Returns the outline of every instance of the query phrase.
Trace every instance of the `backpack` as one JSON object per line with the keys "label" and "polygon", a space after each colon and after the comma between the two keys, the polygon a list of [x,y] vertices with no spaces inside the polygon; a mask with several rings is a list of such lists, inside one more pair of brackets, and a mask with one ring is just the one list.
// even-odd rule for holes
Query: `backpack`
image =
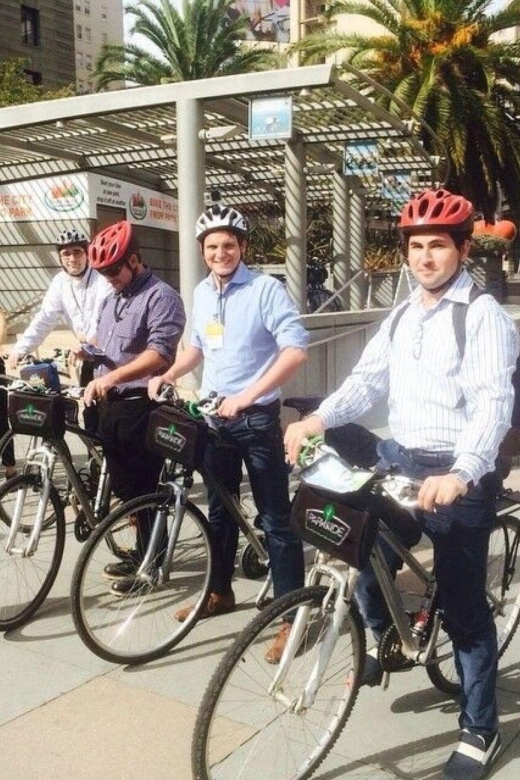
{"label": "backpack", "polygon": [[[459,352],[462,359],[464,355],[466,342],[466,328],[465,326],[468,308],[477,298],[488,293],[484,290],[474,284],[470,291],[468,303],[458,302],[454,302],[452,313],[453,328],[455,335]],[[511,423],[511,428],[520,428],[520,355],[512,378],[512,382],[514,390],[514,400]],[[399,309],[390,324],[389,335],[391,342],[402,316],[410,304],[408,302]]]}

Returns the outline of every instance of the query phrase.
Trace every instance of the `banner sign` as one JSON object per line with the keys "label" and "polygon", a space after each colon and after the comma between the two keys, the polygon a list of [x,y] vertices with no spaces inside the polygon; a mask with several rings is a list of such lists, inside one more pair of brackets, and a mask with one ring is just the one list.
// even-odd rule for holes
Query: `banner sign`
{"label": "banner sign", "polygon": [[125,209],[127,219],[133,223],[170,231],[178,231],[178,203],[176,199],[168,195],[113,178],[89,173],[79,173],[0,185],[0,222],[30,222],[39,221],[97,219],[97,206],[109,206]]}

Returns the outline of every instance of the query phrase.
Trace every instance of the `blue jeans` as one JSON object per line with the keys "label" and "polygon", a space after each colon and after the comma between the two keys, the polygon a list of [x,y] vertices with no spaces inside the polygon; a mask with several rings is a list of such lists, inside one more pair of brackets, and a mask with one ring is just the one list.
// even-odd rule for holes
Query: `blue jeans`
{"label": "blue jeans", "polygon": [[[485,593],[488,548],[490,532],[495,516],[495,502],[498,482],[493,474],[488,474],[475,486],[471,486],[466,495],[450,506],[439,507],[435,513],[420,512],[425,532],[433,542],[434,563],[440,601],[444,612],[443,625],[453,643],[455,663],[462,685],[460,727],[481,733],[492,733],[498,728],[498,716],[496,700],[497,648],[496,630]],[[391,621],[371,565],[360,574],[356,591],[356,599],[364,619],[378,640]],[[429,475],[446,473],[455,460],[449,455],[441,456],[436,467],[426,466],[391,439],[379,445],[380,460],[378,467],[383,471],[396,464],[404,475],[423,480]],[[396,555],[392,553],[389,559],[390,568],[395,575],[397,565]]]}
{"label": "blue jeans", "polygon": [[[279,418],[279,402],[274,402],[263,410],[259,407],[234,419],[222,420],[218,423],[220,432],[234,444],[236,448],[224,448],[212,443],[205,450],[204,465],[220,483],[225,485],[232,495],[239,497],[242,476],[242,464],[245,463],[253,495],[266,537],[272,575],[275,598],[302,586],[304,581],[303,551],[301,541],[289,528],[290,505],[288,487],[288,471],[284,456],[283,441]],[[238,527],[213,489],[208,485],[208,502],[212,541],[213,563],[211,582],[211,590],[222,595],[230,592],[238,541]]]}

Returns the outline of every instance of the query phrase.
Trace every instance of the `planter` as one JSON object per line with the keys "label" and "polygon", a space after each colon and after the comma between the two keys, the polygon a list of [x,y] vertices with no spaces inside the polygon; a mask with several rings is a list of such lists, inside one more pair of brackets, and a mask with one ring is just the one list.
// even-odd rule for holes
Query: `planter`
{"label": "planter", "polygon": [[500,303],[504,302],[505,292],[505,274],[503,270],[503,252],[491,252],[489,253],[481,253],[477,256],[470,257],[467,267],[469,273],[478,285],[492,295]]}

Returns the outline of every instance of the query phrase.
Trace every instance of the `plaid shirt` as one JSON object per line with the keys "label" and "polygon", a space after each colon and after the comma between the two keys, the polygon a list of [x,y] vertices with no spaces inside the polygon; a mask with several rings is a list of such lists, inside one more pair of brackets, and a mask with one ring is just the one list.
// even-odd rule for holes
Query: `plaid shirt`
{"label": "plaid shirt", "polygon": [[[146,349],[152,349],[164,358],[169,365],[174,362],[177,347],[185,326],[185,315],[183,303],[178,293],[172,288],[153,274],[150,269],[145,269],[122,292],[109,294],[100,313],[97,331],[97,342],[106,355],[96,358],[95,376],[100,377],[119,367],[132,361]],[[118,385],[120,390],[127,388],[146,388],[149,377],[143,377]]]}

